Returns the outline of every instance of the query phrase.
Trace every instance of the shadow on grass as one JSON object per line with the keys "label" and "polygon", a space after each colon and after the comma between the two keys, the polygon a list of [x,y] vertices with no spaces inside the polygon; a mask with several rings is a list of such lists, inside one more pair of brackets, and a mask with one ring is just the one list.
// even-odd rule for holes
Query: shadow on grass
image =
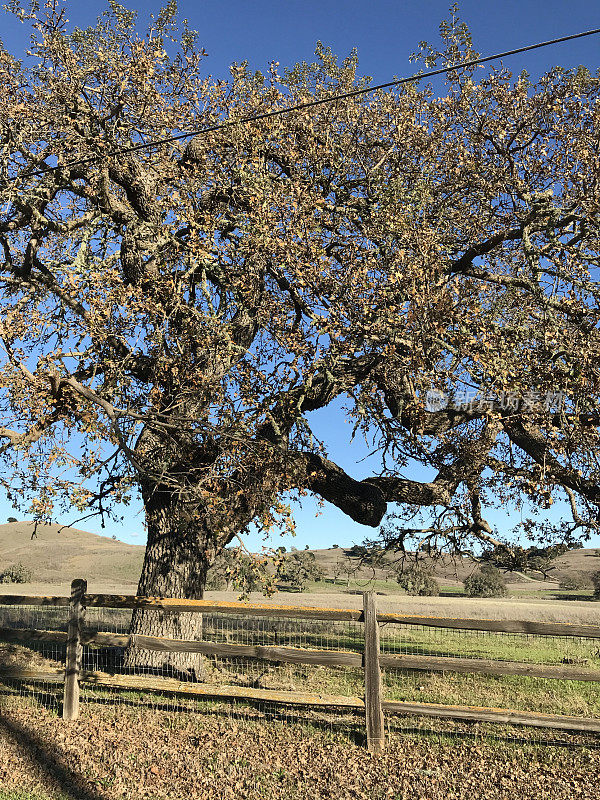
{"label": "shadow on grass", "polygon": [[440,744],[473,743],[481,744],[490,743],[498,744],[503,743],[520,746],[564,748],[570,750],[579,750],[583,747],[590,749],[600,749],[600,737],[590,738],[578,737],[576,734],[564,739],[546,738],[539,736],[528,736],[517,733],[506,733],[489,729],[484,732],[475,728],[478,724],[474,722],[472,725],[475,729],[447,730],[422,727],[418,725],[394,726],[389,728],[386,732],[386,736],[395,739],[408,735],[420,738],[438,740]]}
{"label": "shadow on grass", "polygon": [[71,800],[107,800],[107,795],[99,792],[90,787],[88,782],[81,774],[70,768],[51,746],[38,734],[28,726],[11,718],[6,712],[0,710],[0,734],[5,736],[14,742],[26,752],[27,759],[38,766],[46,777],[55,784],[56,790]]}
{"label": "shadow on grass", "polygon": [[555,592],[552,596],[553,599],[564,601],[586,601],[592,603],[597,603],[599,599],[594,597],[592,593],[578,594],[564,594],[559,592]]}

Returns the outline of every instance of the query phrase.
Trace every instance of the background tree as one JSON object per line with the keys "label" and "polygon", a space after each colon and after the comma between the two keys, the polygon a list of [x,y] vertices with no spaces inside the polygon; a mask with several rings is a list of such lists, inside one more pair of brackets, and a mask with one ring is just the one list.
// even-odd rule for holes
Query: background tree
{"label": "background tree", "polygon": [[339,578],[344,578],[348,589],[350,585],[350,582],[360,569],[360,562],[356,559],[351,558],[344,552],[336,561],[333,567],[333,579],[336,584]]}
{"label": "background tree", "polygon": [[20,562],[15,564],[10,565],[0,573],[0,583],[26,583],[32,580],[33,575],[31,570]]}
{"label": "background tree", "polygon": [[572,591],[577,590],[585,590],[593,587],[592,575],[583,571],[579,571],[572,574],[564,576],[559,580],[559,588]]}
{"label": "background tree", "polygon": [[561,543],[554,545],[550,545],[545,547],[533,546],[525,548],[521,546],[514,546],[509,549],[497,546],[490,550],[485,550],[481,556],[481,560],[492,565],[505,572],[511,571],[524,572],[539,572],[543,579],[548,579],[552,571],[556,569],[555,559],[569,550],[567,544]]}
{"label": "background tree", "polygon": [[[274,64],[264,75],[237,63],[227,83],[207,80],[195,33],[176,30],[175,5],[169,2],[140,36],[132,13],[113,2],[94,28],[69,31],[59,0],[40,11],[11,0],[10,8],[33,29],[26,62],[0,48],[0,293],[3,360],[0,370],[1,479],[8,493],[42,520],[73,504],[85,513],[110,513],[111,504],[139,493],[144,505],[148,540],[139,593],[201,598],[209,565],[221,550],[253,522],[265,529],[291,523],[283,498],[310,492],[364,525],[377,527],[391,503],[401,518],[459,551],[500,542],[485,517],[485,507],[527,500],[544,508],[564,496],[572,508],[571,541],[596,529],[600,492],[598,463],[599,331],[597,264],[599,245],[599,81],[586,70],[554,70],[534,83],[501,67],[476,80],[475,69],[450,71],[444,97],[417,83],[207,132],[184,141],[171,136],[367,86],[353,54],[341,63],[321,44],[315,61],[279,74]],[[311,430],[310,413],[337,400],[380,459],[379,469],[361,480],[337,464]],[[446,67],[474,54],[467,29],[455,18],[441,27],[441,46],[416,56]],[[193,639],[194,616],[135,612],[132,631]],[[414,463],[427,467],[430,477],[420,481],[410,470]],[[477,394],[477,402],[462,403],[466,391]],[[147,653],[144,664],[166,656]]]}
{"label": "background tree", "polygon": [[277,566],[276,575],[276,579],[286,584],[292,589],[302,592],[310,581],[319,581],[323,579],[324,575],[324,571],[317,562],[314,553],[305,551],[298,551],[283,556]]}
{"label": "background tree", "polygon": [[370,575],[371,580],[375,580],[379,577],[383,577],[386,580],[391,577],[396,579],[398,570],[397,565],[394,561],[390,559],[390,550],[379,540],[366,539],[359,545],[354,545],[344,552],[346,555],[354,559],[355,565],[354,573],[361,572],[365,578]]}
{"label": "background tree", "polygon": [[433,575],[432,570],[421,562],[418,562],[410,566],[399,571],[397,575],[397,581],[407,594],[414,596],[437,596],[440,592],[439,584]]}
{"label": "background tree", "polygon": [[508,595],[506,581],[502,572],[491,564],[484,564],[466,578],[464,582],[465,593],[470,597],[500,597]]}
{"label": "background tree", "polygon": [[240,547],[229,547],[223,549],[214,559],[207,572],[206,589],[213,590],[239,591],[241,597],[246,597],[253,591],[266,589],[272,591],[273,575],[268,571],[266,559],[259,559],[247,553]]}

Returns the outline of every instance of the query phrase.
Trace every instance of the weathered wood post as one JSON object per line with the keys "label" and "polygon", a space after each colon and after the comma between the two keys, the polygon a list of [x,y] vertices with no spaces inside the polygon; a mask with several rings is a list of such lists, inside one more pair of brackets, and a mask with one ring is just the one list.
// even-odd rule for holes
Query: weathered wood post
{"label": "weathered wood post", "polygon": [[67,640],[63,709],[63,719],[69,721],[77,719],[79,714],[79,680],[81,671],[82,651],[82,645],[81,641],[85,612],[83,598],[87,590],[87,581],[80,579],[72,580]]}
{"label": "weathered wood post", "polygon": [[382,686],[380,664],[380,648],[379,627],[377,622],[375,596],[373,592],[367,592],[363,594],[364,638],[365,706],[366,719],[367,747],[373,753],[382,753],[385,746],[384,719],[382,704]]}

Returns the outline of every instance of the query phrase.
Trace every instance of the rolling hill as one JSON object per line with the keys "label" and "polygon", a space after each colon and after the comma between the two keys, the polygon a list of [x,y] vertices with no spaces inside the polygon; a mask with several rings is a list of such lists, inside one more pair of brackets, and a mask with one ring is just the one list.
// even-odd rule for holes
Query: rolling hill
{"label": "rolling hill", "polygon": [[[67,527],[63,528],[57,524],[38,526],[36,538],[31,538],[34,526],[31,520],[0,524],[0,572],[12,564],[21,563],[31,570],[34,583],[68,584],[73,578],[82,577],[97,584],[112,584],[135,587],[140,575],[145,549],[143,545],[133,545],[85,531]],[[558,558],[551,579],[555,581],[575,573],[591,573],[600,570],[600,550],[587,548],[570,551]],[[469,559],[448,560],[431,563],[436,578],[449,584],[460,582],[478,566]],[[317,549],[312,551],[327,577],[334,576],[336,562],[345,555],[342,547]],[[529,580],[519,573],[507,573],[508,583],[517,583]],[[357,578],[368,579],[373,577],[373,569],[362,568]],[[386,575],[380,570],[375,570],[375,577],[381,579]],[[533,588],[539,581],[531,581]],[[391,556],[392,561],[399,556]]]}
{"label": "rolling hill", "polygon": [[103,583],[137,584],[141,570],[145,549],[143,545],[131,545],[106,537],[69,527],[63,528],[57,524],[38,526],[35,538],[31,538],[34,527],[33,522],[24,521],[0,524],[0,572],[10,565],[20,562],[32,571],[32,580],[38,583],[60,583],[69,582],[74,578],[81,577]]}
{"label": "rolling hill", "polygon": [[[600,549],[592,548],[583,548],[569,551],[555,560],[555,567],[549,575],[549,582],[557,582],[565,577],[581,573],[589,574],[600,571]],[[460,583],[478,567],[478,563],[468,558],[453,558],[446,556],[436,560],[423,558],[424,563],[430,566],[435,577],[444,583]],[[341,548],[317,549],[312,551],[327,576],[333,576],[335,569],[335,565],[338,560],[345,557],[346,549]],[[517,572],[507,572],[505,576],[508,584],[530,582],[533,588],[542,581],[539,574],[532,578]],[[363,567],[357,575],[364,578],[374,577],[378,579],[385,578],[386,570]],[[392,553],[388,557],[390,565],[400,560],[401,555]]]}

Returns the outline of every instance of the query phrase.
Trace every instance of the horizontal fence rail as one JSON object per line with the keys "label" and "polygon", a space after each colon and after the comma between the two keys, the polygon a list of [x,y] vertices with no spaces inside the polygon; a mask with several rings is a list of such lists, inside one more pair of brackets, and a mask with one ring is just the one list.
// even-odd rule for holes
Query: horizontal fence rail
{"label": "horizontal fence rail", "polygon": [[309,620],[350,621],[362,621],[364,613],[360,610],[323,608],[306,606],[291,606],[272,604],[249,604],[241,602],[234,602],[203,600],[188,600],[132,596],[94,595],[85,595],[85,605],[89,606],[131,609],[154,609],[173,613],[186,612],[209,613],[213,612],[257,616],[299,618]]}
{"label": "horizontal fence rail", "polygon": [[[364,621],[363,611],[356,609],[344,609],[297,606],[204,600],[186,600],[167,598],[139,597],[132,595],[84,594],[83,600],[85,607],[96,607],[134,609],[153,609],[176,613],[182,612],[215,613],[338,621]],[[491,620],[485,619],[440,617],[382,612],[377,614],[377,622],[451,629],[552,636],[600,639],[600,625],[520,620]],[[69,606],[70,598],[58,596],[0,595],[0,605]]]}
{"label": "horizontal fence rail", "polygon": [[377,614],[378,623],[391,623],[460,630],[482,631],[504,633],[515,633],[563,637],[575,637],[600,639],[600,625],[548,622],[550,623],[524,620],[496,620],[461,618],[443,618],[415,615],[406,615],[387,613]]}
{"label": "horizontal fence rail", "polygon": [[[81,645],[95,645],[109,647],[124,647],[136,646],[141,649],[163,652],[195,653],[226,658],[244,658],[287,663],[360,668],[363,664],[363,654],[351,651],[327,650],[259,645],[242,645],[212,642],[208,640],[198,641],[181,640],[132,634],[119,634],[82,630]],[[567,665],[552,665],[474,658],[439,657],[428,655],[380,654],[379,665],[384,668],[443,672],[476,673],[491,675],[520,675],[536,677],[600,682],[600,670]],[[16,642],[29,641],[42,641],[66,643],[68,633],[27,628],[20,629],[0,628],[0,640]]]}
{"label": "horizontal fence rail", "polygon": [[[342,708],[358,710],[365,714],[368,747],[375,753],[384,748],[383,714],[412,715],[600,733],[600,719],[476,707],[381,699],[381,670],[396,669],[415,671],[469,673],[497,676],[508,675],[549,679],[600,682],[600,670],[580,664],[550,664],[439,655],[380,652],[379,628],[386,624],[467,631],[594,639],[600,639],[600,625],[512,620],[485,620],[376,612],[374,593],[365,593],[363,609],[336,609],[301,606],[94,594],[87,594],[85,581],[73,581],[71,597],[0,595],[0,605],[69,607],[66,631],[21,627],[0,627],[0,640],[7,642],[53,642],[67,645],[65,669],[0,668],[0,678],[35,682],[64,683],[63,717],[76,720],[79,708],[79,686],[82,682],[93,686],[144,690],[188,695],[209,699],[241,699],[320,708]],[[171,678],[109,673],[81,668],[82,646],[129,648],[170,653],[192,653],[224,659],[260,660],[268,662],[363,669],[365,677],[365,697],[360,697],[181,681]],[[364,637],[360,651],[323,649],[255,644],[235,644],[205,640],[195,641],[99,631],[85,624],[86,607],[121,609],[154,609],[169,613],[191,612],[244,616],[363,623]]]}

